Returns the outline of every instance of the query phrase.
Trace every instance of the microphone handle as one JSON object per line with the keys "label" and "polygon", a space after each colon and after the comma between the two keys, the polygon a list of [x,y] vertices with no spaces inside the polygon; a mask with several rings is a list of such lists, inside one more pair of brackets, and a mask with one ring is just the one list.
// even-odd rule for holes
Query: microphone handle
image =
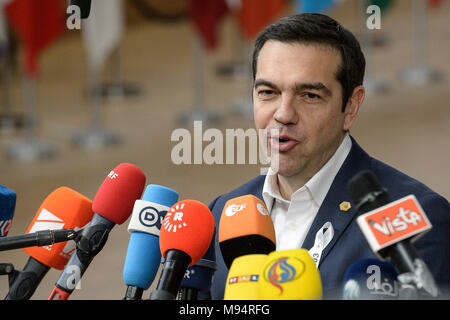
{"label": "microphone handle", "polygon": [[183,300],[194,301],[198,300],[198,289],[185,287],[182,287],[179,292],[178,297],[179,297],[178,300]]}
{"label": "microphone handle", "polygon": [[43,230],[28,234],[5,237],[0,239],[0,251],[16,249],[28,247],[52,245],[54,243],[67,241],[76,238],[77,232],[72,229],[62,229],[60,230]]}
{"label": "microphone handle", "polygon": [[5,298],[5,300],[27,300],[31,298],[40,282],[47,273],[49,271],[50,267],[43,264],[37,260],[30,256],[23,270],[19,271],[14,271],[14,275],[9,284],[10,288],[9,292]]}
{"label": "microphone handle", "polygon": [[150,300],[175,300],[177,294],[180,287],[186,271],[191,261],[191,259],[189,255],[182,251],[174,249],[167,251],[165,260],[161,274],[156,290],[152,292],[150,296]]}
{"label": "microphone handle", "polygon": [[426,296],[437,297],[441,294],[432,274],[423,260],[422,260],[417,251],[410,241],[406,239],[382,250],[383,251],[382,255],[387,254],[391,259],[393,263],[397,268],[400,274],[398,278],[404,291],[403,295],[409,299],[414,299],[411,297],[417,297],[417,293],[414,289],[418,290],[419,294],[422,293]]}
{"label": "microphone handle", "polygon": [[130,284],[127,288],[125,296],[123,299],[124,300],[141,300],[142,298],[143,293],[144,289],[136,286],[132,286]]}
{"label": "microphone handle", "polygon": [[393,263],[397,268],[400,274],[410,272],[414,272],[415,269],[414,262],[415,259],[420,259],[420,257],[416,250],[409,240],[404,240],[399,242],[388,248],[384,249],[382,255],[385,256],[385,254],[390,257]]}
{"label": "microphone handle", "polygon": [[107,240],[110,231],[114,226],[116,224],[98,214],[94,214],[93,218],[89,224],[79,231],[76,250],[69,260],[57,281],[53,290],[48,299],[51,300],[67,300],[95,256],[101,251]]}

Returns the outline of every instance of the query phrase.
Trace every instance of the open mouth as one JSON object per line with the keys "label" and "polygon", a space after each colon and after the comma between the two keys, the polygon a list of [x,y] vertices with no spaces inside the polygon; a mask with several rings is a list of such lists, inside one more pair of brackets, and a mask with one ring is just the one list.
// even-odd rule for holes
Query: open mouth
{"label": "open mouth", "polygon": [[278,149],[279,152],[284,152],[288,151],[293,148],[293,147],[299,143],[298,141],[286,136],[283,136],[279,137],[274,137],[270,139],[271,147],[274,149]]}

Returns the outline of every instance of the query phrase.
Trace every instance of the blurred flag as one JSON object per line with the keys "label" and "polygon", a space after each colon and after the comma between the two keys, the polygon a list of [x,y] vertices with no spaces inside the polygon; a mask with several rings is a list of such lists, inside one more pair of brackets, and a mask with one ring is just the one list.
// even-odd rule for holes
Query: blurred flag
{"label": "blurred flag", "polygon": [[190,0],[189,5],[189,15],[197,31],[201,36],[207,49],[211,49],[215,48],[218,42],[217,30],[222,20],[228,12],[228,7],[225,0]]}
{"label": "blurred flag", "polygon": [[5,13],[4,6],[12,0],[0,0],[0,57],[7,44],[8,44],[7,25],[5,17]]}
{"label": "blurred flag", "polygon": [[376,5],[381,8],[379,9],[383,12],[384,12],[389,9],[392,5],[394,1],[395,0],[369,0],[368,2],[368,6],[371,5]]}
{"label": "blurred flag", "polygon": [[440,6],[444,1],[442,0],[428,0],[428,6],[432,8],[436,8]]}
{"label": "blurred flag", "polygon": [[[335,5],[340,3],[344,1],[342,0],[297,0],[295,3],[295,11],[299,13],[324,13],[332,9]],[[360,1],[362,0],[357,0]]]}
{"label": "blurred flag", "polygon": [[25,69],[29,76],[37,77],[38,71],[38,67],[37,63],[40,52],[47,46],[62,34],[65,25],[64,14],[64,9],[60,0],[14,0],[5,6],[6,14],[14,31],[15,31],[23,43],[25,51]]}
{"label": "blurred flag", "polygon": [[123,33],[125,16],[124,17],[122,0],[95,0],[91,2],[91,10],[88,18],[82,20],[82,28],[81,28],[83,39],[87,53],[88,63],[93,70],[100,70],[107,58],[119,44]]}
{"label": "blurred flag", "polygon": [[243,35],[249,39],[255,38],[258,34],[261,31],[268,25],[277,19],[280,15],[285,6],[284,0],[241,0],[241,3],[237,12],[237,18]]}

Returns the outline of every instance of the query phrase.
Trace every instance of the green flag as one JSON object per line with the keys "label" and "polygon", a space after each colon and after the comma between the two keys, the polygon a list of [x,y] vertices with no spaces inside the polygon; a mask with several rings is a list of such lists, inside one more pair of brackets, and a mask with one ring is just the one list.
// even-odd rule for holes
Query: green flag
{"label": "green flag", "polygon": [[368,5],[376,5],[381,8],[379,9],[382,11],[384,11],[390,8],[394,2],[394,0],[368,0]]}

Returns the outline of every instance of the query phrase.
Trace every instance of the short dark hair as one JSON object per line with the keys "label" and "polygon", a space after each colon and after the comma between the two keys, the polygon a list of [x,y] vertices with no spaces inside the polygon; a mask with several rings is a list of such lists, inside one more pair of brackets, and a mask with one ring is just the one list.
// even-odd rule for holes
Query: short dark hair
{"label": "short dark hair", "polygon": [[265,28],[258,36],[254,46],[252,66],[254,81],[256,76],[258,55],[264,44],[269,40],[273,40],[288,43],[306,43],[321,44],[330,46],[338,50],[341,54],[342,61],[335,78],[340,82],[343,90],[342,99],[342,111],[344,111],[349,98],[351,97],[353,91],[358,85],[362,85],[365,71],[365,59],[360,47],[359,43],[356,38],[350,31],[343,27],[335,20],[323,14],[311,13],[304,13],[302,14],[297,14],[283,18]]}

